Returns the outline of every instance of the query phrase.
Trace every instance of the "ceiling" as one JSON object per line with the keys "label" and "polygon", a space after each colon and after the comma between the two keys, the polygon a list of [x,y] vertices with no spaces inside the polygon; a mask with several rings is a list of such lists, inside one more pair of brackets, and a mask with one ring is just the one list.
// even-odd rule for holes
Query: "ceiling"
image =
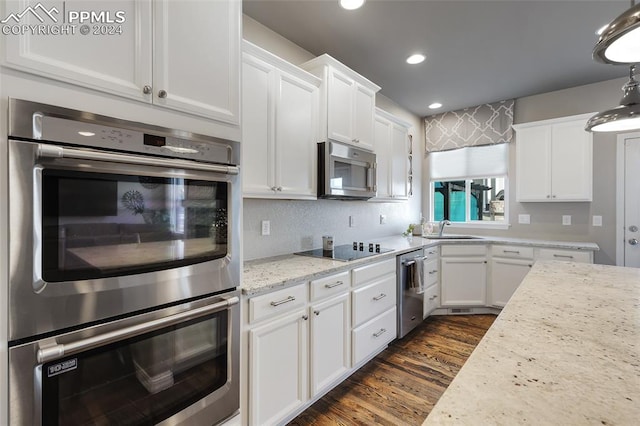
{"label": "ceiling", "polygon": [[[597,39],[594,32],[630,7],[630,1],[604,0],[528,0],[472,1],[452,0],[442,1],[368,0],[360,10],[347,11],[340,8],[337,0],[243,0],[244,13],[315,55],[327,53],[382,87],[381,93],[415,114],[425,116],[501,100],[526,96],[625,76],[629,73],[627,67],[600,64],[591,59],[591,52]],[[428,59],[421,64],[410,66],[404,60],[415,51],[425,53]],[[444,106],[438,110],[430,110],[427,105],[440,101]]]}

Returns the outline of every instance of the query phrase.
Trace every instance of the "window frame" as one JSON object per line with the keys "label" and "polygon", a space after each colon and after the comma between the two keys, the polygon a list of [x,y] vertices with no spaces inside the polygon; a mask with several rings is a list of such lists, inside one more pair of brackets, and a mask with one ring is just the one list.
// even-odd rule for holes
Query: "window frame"
{"label": "window frame", "polygon": [[[450,226],[454,227],[467,228],[507,229],[510,227],[509,218],[509,183],[508,174],[501,174],[499,175],[494,175],[478,177],[465,177],[444,179],[440,178],[429,180],[429,202],[430,206],[429,213],[429,221],[436,222],[435,218],[435,182],[456,181],[465,181],[465,222],[452,221]],[[470,220],[471,212],[471,185],[473,180],[484,179],[493,179],[496,178],[504,178],[504,221],[498,221]]]}

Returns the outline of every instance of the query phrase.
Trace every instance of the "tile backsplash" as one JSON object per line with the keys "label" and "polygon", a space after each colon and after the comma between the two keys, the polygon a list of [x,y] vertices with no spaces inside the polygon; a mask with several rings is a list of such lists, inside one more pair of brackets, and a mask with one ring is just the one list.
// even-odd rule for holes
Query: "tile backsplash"
{"label": "tile backsplash", "polygon": [[[244,260],[249,260],[291,253],[312,248],[322,248],[322,235],[333,235],[334,245],[349,244],[355,240],[367,242],[382,237],[401,234],[409,223],[419,220],[417,208],[410,208],[414,201],[395,203],[379,203],[360,201],[317,200],[311,201],[282,200],[244,199],[243,210],[243,244]],[[270,220],[270,236],[261,236],[261,224],[263,220]],[[380,215],[385,215],[386,224],[380,224]],[[354,226],[350,226],[350,215],[353,219]]]}

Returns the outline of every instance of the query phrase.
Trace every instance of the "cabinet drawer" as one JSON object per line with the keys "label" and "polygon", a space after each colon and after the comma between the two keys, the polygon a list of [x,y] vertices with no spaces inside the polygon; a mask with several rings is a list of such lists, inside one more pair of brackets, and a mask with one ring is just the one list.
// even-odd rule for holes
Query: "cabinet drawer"
{"label": "cabinet drawer", "polygon": [[397,296],[395,275],[387,275],[387,276],[371,284],[353,291],[353,324],[356,326],[367,321],[375,316],[396,305]]}
{"label": "cabinet drawer", "polygon": [[427,288],[437,283],[439,279],[439,259],[435,259],[431,260],[424,263],[424,287]]}
{"label": "cabinet drawer", "polygon": [[486,245],[445,245],[441,247],[441,256],[482,256],[486,255]]}
{"label": "cabinet drawer", "polygon": [[506,245],[494,245],[491,250],[492,252],[492,256],[512,258],[529,259],[533,259],[534,255],[534,251],[533,247],[512,246]]}
{"label": "cabinet drawer", "polygon": [[381,348],[385,346],[395,338],[397,333],[396,329],[397,325],[396,309],[395,306],[372,320],[353,330],[352,334],[353,348],[353,365],[356,365]]}
{"label": "cabinet drawer", "polygon": [[436,309],[440,306],[440,296],[439,285],[436,284],[429,287],[425,290],[424,297],[424,319],[428,316]]}
{"label": "cabinet drawer", "polygon": [[352,276],[352,281],[354,286],[360,285],[377,278],[392,273],[395,275],[396,267],[396,259],[393,258],[388,260],[353,269]]}
{"label": "cabinet drawer", "polygon": [[251,323],[283,313],[305,305],[307,300],[307,286],[305,282],[282,290],[249,299],[249,322]]}
{"label": "cabinet drawer", "polygon": [[439,256],[440,252],[439,247],[437,246],[435,247],[428,247],[424,249],[424,253],[427,258],[430,259]]}
{"label": "cabinet drawer", "polygon": [[342,273],[336,274],[326,277],[311,281],[310,286],[311,296],[311,300],[314,301],[321,299],[328,296],[349,290],[350,284],[350,272],[347,271]]}
{"label": "cabinet drawer", "polygon": [[561,249],[539,249],[538,253],[537,260],[550,260],[569,261],[585,263],[592,263],[591,256],[591,252],[587,251],[581,251]]}

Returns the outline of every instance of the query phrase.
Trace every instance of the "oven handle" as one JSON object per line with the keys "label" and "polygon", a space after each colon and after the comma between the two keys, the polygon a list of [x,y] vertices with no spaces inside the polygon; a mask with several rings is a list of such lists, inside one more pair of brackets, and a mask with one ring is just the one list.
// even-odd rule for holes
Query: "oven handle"
{"label": "oven handle", "polygon": [[179,323],[204,316],[230,307],[239,303],[239,299],[236,295],[223,301],[213,304],[140,324],[131,326],[118,330],[98,335],[88,338],[65,344],[55,344],[37,349],[37,359],[39,363],[45,363],[70,355],[133,337]]}
{"label": "oven handle", "polygon": [[45,144],[38,144],[38,158],[69,158],[87,160],[93,160],[113,162],[139,165],[156,166],[203,171],[208,171],[235,175],[239,174],[239,168],[236,166],[228,166],[215,164],[201,163],[193,161],[174,159],[165,159],[154,157],[145,157],[133,155],[117,154],[113,153],[62,147]]}

